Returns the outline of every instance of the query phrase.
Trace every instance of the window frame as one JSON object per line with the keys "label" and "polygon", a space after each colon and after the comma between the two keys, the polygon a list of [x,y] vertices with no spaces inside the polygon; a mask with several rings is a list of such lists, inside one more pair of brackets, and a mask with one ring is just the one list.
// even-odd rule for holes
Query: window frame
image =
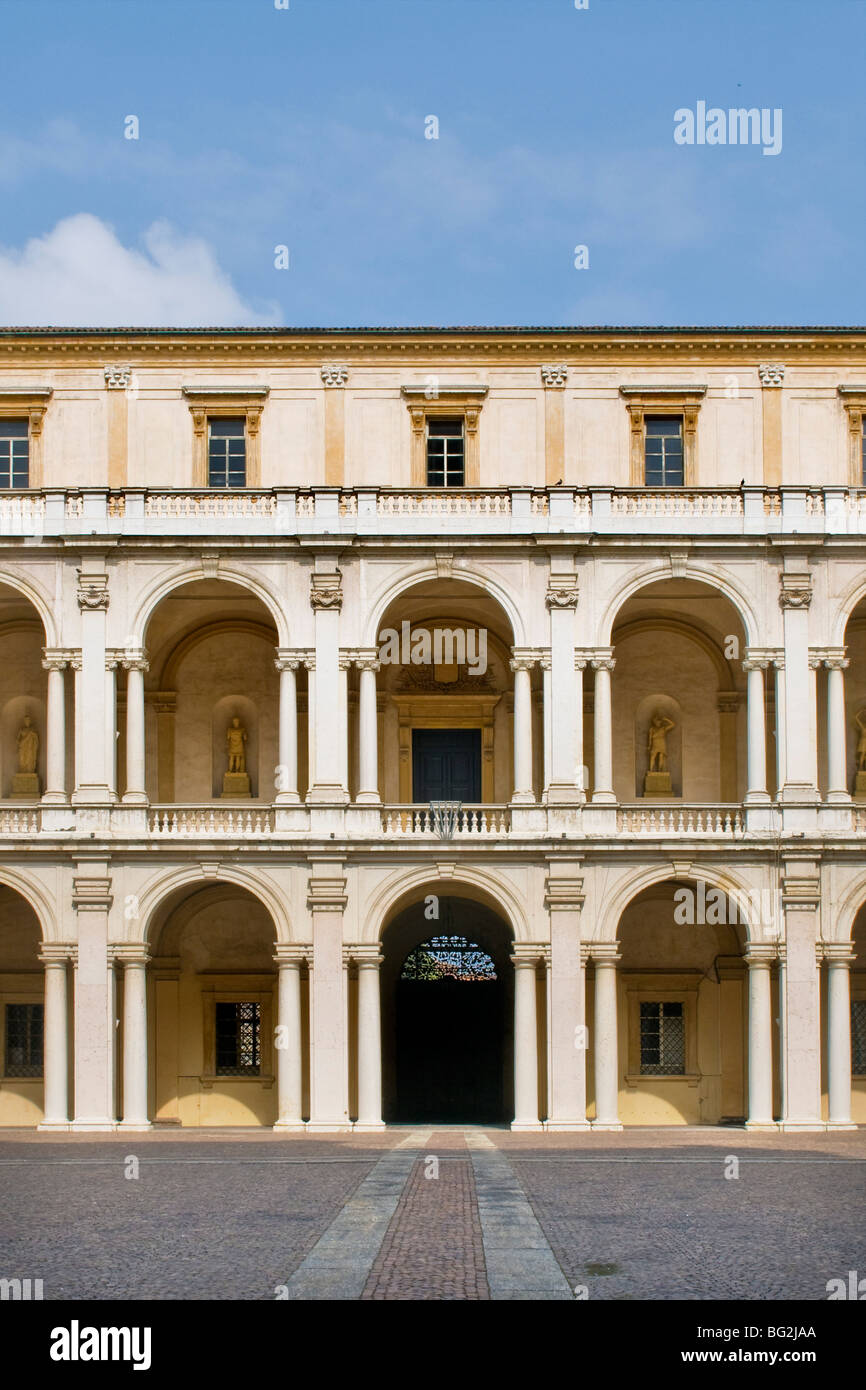
{"label": "window frame", "polygon": [[[246,417],[215,414],[209,412],[207,419],[207,452],[208,488],[223,491],[238,491],[246,488],[248,475],[249,443]],[[216,483],[212,481],[212,462],[211,458],[212,432],[212,426],[220,420],[225,421],[231,420],[240,422],[242,427],[242,435],[233,437],[242,437],[244,446],[243,455],[243,483],[233,484],[228,481],[231,471],[228,465],[230,461],[228,450],[226,454],[226,483]],[[234,436],[223,435],[218,437],[229,439]]]}
{"label": "window frame", "polygon": [[0,492],[32,491],[42,486],[43,468],[42,436],[44,419],[49,401],[53,395],[53,388],[47,387],[42,388],[30,387],[18,389],[11,388],[0,390],[0,419],[13,420],[25,420],[28,424],[28,483],[26,488],[1,488]]}
{"label": "window frame", "polygon": [[[236,492],[260,487],[261,464],[260,427],[262,413],[271,387],[250,385],[229,387],[199,387],[185,386],[181,389],[190,409],[193,425],[193,486],[215,492]],[[246,474],[244,488],[226,488],[211,486],[209,470],[209,421],[217,418],[243,418],[245,423]]]}
{"label": "window frame", "polygon": [[[29,992],[25,994],[5,994],[0,1002],[0,1011],[2,1015],[0,1030],[0,1079],[4,1085],[25,1083],[42,1084],[44,1080],[45,1064],[44,996],[36,992]],[[43,1050],[41,1070],[37,1073],[15,1076],[7,1073],[7,1041],[8,1021],[7,1010],[9,1006],[34,1006],[43,1008]]]}
{"label": "window frame", "polygon": [[[425,486],[441,490],[462,489],[466,487],[466,430],[464,416],[428,416],[425,423]],[[434,427],[437,420],[442,424],[453,421],[461,426],[459,438],[461,444],[462,480],[458,482],[448,482],[448,462],[449,450],[447,440],[458,439],[457,435],[434,435],[433,437],[446,441],[443,451],[443,480],[441,484],[430,483],[431,463],[430,456],[431,422]]]}
{"label": "window frame", "polygon": [[[479,416],[490,389],[485,385],[451,385],[442,383],[434,385],[403,385],[400,392],[409,412],[412,432],[411,487],[426,489],[430,486],[427,481],[427,429],[430,419],[462,419],[464,442],[464,490],[479,486]],[[443,492],[452,489],[435,485],[432,490]]]}
{"label": "window frame", "polygon": [[[621,385],[618,392],[626,405],[630,422],[630,486],[652,491],[669,490],[645,483],[646,442],[646,417],[679,417],[682,422],[683,454],[683,488],[698,486],[697,449],[697,426],[699,411],[707,390],[706,385],[639,386]],[[672,485],[670,490],[677,490],[679,485]]]}
{"label": "window frame", "polygon": [[855,1004],[866,1010],[866,991],[859,988],[854,988],[851,995],[850,1004],[851,1050],[851,1067],[852,1081],[861,1081],[866,1079],[866,1066],[861,1070],[855,1070],[854,1041],[855,1036],[854,1019]]}
{"label": "window frame", "polygon": [[[701,1078],[698,1066],[697,1010],[698,1006],[698,980],[690,976],[688,982],[677,976],[662,977],[649,984],[644,973],[644,979],[626,980],[627,1006],[626,1012],[627,1042],[627,1065],[626,1082],[629,1087],[676,1083],[697,1086]],[[683,1072],[671,1073],[649,1073],[641,1071],[640,1007],[642,1003],[677,1003],[682,1004],[685,1051],[685,1068]]]}
{"label": "window frame", "polygon": [[866,488],[866,385],[839,385],[837,390],[848,418],[848,463],[849,485],[856,488]]}
{"label": "window frame", "polygon": [[[238,988],[235,982],[225,986],[217,982],[202,987],[203,1034],[202,1072],[198,1080],[204,1089],[211,1089],[217,1084],[259,1084],[266,1088],[273,1086],[275,1077],[273,1014],[274,1010],[274,986],[260,974],[250,978],[248,986]],[[216,1069],[216,1003],[257,1003],[260,1008],[259,1074],[219,1074]]]}

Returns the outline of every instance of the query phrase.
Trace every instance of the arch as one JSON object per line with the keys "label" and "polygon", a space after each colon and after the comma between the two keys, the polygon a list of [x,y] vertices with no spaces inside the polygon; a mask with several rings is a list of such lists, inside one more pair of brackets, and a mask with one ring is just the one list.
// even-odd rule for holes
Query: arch
{"label": "arch", "polygon": [[247,633],[259,638],[269,645],[271,644],[271,635],[265,624],[248,619],[219,619],[195,627],[180,638],[170,650],[163,665],[158,684],[158,689],[173,689],[177,677],[178,669],[187,655],[199,644],[226,631]]}
{"label": "arch", "polygon": [[232,583],[254,594],[269,611],[276,627],[280,646],[289,646],[288,622],[277,596],[262,580],[232,566],[221,564],[215,576],[206,575],[201,567],[178,569],[168,576],[163,575],[152,583],[139,598],[130,622],[128,646],[144,647],[148,624],[160,602],[174,590],[187,584],[213,578],[218,582]]}
{"label": "arch", "polygon": [[222,882],[248,891],[266,908],[274,924],[275,944],[288,943],[293,940],[291,926],[284,902],[275,885],[263,882],[252,873],[233,865],[220,865],[215,873],[204,873],[199,865],[165,871],[137,894],[140,934],[130,939],[150,944],[156,915],[167,899],[185,889],[197,889]]}
{"label": "arch", "polygon": [[[390,606],[402,595],[421,584],[436,580],[439,576],[436,567],[426,566],[408,575],[404,572],[390,580],[386,587],[374,601],[365,625],[363,646],[378,647],[378,634],[383,616]],[[509,621],[515,645],[520,646],[526,643],[524,625],[519,606],[508,590],[488,575],[469,566],[463,566],[449,576],[452,581],[462,582],[481,589],[501,607]]]}
{"label": "arch", "polygon": [[[758,890],[730,872],[709,866],[691,864],[687,869],[676,871],[669,864],[642,868],[638,870],[613,891],[597,921],[600,928],[592,941],[612,943],[617,941],[620,920],[627,907],[645,889],[667,881],[685,881],[696,882],[700,879],[728,894],[737,894],[748,900],[748,895]],[[747,943],[760,940],[760,934],[748,920],[743,925]]]}
{"label": "arch", "polygon": [[421,891],[452,897],[464,896],[478,901],[500,916],[510,928],[515,941],[532,939],[524,906],[506,881],[474,866],[461,866],[453,877],[436,876],[429,866],[420,866],[407,874],[405,869],[395,871],[391,878],[377,887],[365,905],[362,917],[365,923],[363,940],[379,943],[386,928],[397,915],[424,895]]}
{"label": "arch", "polygon": [[[756,646],[759,627],[755,613],[746,595],[727,577],[689,562],[681,577],[705,584],[725,596],[736,610],[743,627],[747,646]],[[651,568],[632,576],[609,600],[599,621],[597,645],[603,647],[610,645],[610,638],[618,613],[632,597],[642,589],[659,582],[673,579],[670,566],[657,563]]]}
{"label": "arch", "polygon": [[841,901],[833,911],[832,916],[836,926],[836,934],[825,938],[822,931],[822,940],[840,943],[852,943],[855,922],[860,911],[866,904],[866,870],[854,879],[845,891]]}
{"label": "arch", "polygon": [[43,943],[62,939],[53,935],[52,927],[59,919],[54,904],[40,884],[30,881],[16,870],[4,865],[0,869],[0,884],[8,887],[19,894],[33,911],[37,919]]}
{"label": "arch", "polygon": [[861,601],[866,598],[866,579],[859,577],[851,583],[839,602],[834,619],[831,634],[831,644],[835,646],[843,645],[848,624],[856,608]]}
{"label": "arch", "polygon": [[0,583],[5,584],[14,589],[31,604],[38,614],[41,622],[46,646],[50,648],[60,645],[54,614],[53,599],[41,593],[32,580],[24,580],[8,570],[1,570],[0,575]]}
{"label": "arch", "polygon": [[740,693],[733,681],[730,663],[709,636],[695,624],[671,615],[661,613],[656,616],[652,615],[643,616],[623,624],[618,635],[618,645],[629,637],[638,635],[647,631],[669,630],[691,641],[703,650],[715,667],[719,680],[719,693]]}

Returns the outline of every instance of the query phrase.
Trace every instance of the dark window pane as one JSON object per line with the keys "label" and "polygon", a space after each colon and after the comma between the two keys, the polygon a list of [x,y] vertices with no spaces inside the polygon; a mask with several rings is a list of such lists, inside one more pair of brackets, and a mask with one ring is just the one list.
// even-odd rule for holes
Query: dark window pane
{"label": "dark window pane", "polygon": [[866,1000],[853,1000],[851,1006],[852,1058],[852,1072],[857,1075],[866,1075]]}
{"label": "dark window pane", "polygon": [[233,438],[238,437],[243,438],[245,434],[245,418],[214,418],[209,421],[210,438]]}
{"label": "dark window pane", "polygon": [[215,1007],[216,1073],[222,1075],[260,1075],[260,1004],[252,1002],[230,1003],[219,1002]]}
{"label": "dark window pane", "polygon": [[5,1007],[5,1074],[9,1077],[22,1077],[41,1076],[43,1072],[43,1004],[10,1004]]}
{"label": "dark window pane", "polygon": [[670,1002],[640,1002],[640,1069],[643,1074],[674,1075],[685,1073],[685,1037],[683,1004]]}
{"label": "dark window pane", "polygon": [[27,420],[0,420],[0,488],[27,488],[29,484],[29,426]]}
{"label": "dark window pane", "polygon": [[463,419],[456,419],[431,420],[428,425],[428,437],[457,437],[462,438],[463,432]]}
{"label": "dark window pane", "polygon": [[650,417],[645,417],[645,485],[659,487],[683,486],[684,481],[682,423],[681,417]]}

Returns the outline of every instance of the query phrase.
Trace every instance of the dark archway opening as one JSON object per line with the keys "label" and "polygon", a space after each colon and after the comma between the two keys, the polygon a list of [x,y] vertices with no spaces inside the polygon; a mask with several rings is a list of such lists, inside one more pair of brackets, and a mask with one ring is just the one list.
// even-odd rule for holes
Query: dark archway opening
{"label": "dark archway opening", "polygon": [[510,961],[511,933],[499,917],[488,908],[469,899],[428,897],[400,914],[384,933],[385,963],[382,971],[385,1103],[386,1119],[400,1123],[500,1123],[513,1117],[512,1052],[513,981]]}

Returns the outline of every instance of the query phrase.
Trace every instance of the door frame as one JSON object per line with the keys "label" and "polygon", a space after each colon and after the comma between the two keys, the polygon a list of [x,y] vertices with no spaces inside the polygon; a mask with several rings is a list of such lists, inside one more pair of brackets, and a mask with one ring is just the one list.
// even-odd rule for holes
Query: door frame
{"label": "door frame", "polygon": [[481,803],[494,802],[494,759],[495,753],[494,712],[501,695],[443,695],[402,695],[393,697],[398,713],[399,745],[399,795],[401,804],[413,804],[412,767],[412,729],[463,729],[472,728],[481,730]]}

